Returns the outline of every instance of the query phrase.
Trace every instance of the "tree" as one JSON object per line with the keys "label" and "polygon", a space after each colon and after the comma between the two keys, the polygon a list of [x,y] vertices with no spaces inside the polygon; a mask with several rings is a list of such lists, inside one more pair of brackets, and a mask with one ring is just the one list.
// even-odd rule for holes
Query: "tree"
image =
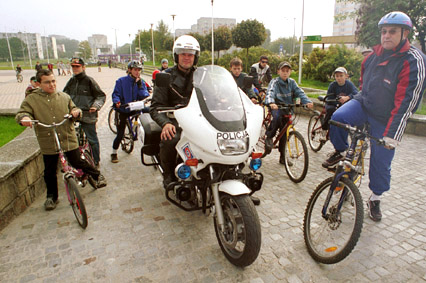
{"label": "tree", "polygon": [[245,48],[246,50],[246,63],[245,68],[247,72],[248,65],[249,47],[259,46],[265,41],[267,36],[266,31],[264,25],[256,20],[246,20],[238,24],[232,31],[232,40],[234,44],[238,47]]}
{"label": "tree", "polygon": [[386,14],[392,11],[401,11],[407,14],[413,22],[413,32],[411,33],[411,37],[415,35],[421,46],[423,52],[426,52],[425,44],[426,30],[426,1],[422,0],[412,0],[408,1],[404,0],[395,0],[391,1],[385,0],[337,0],[343,2],[348,2],[357,3],[360,5],[353,15],[347,14],[342,15],[342,17],[353,16],[357,17],[357,26],[356,35],[358,44],[370,47],[380,43],[380,36],[377,25],[380,19]]}
{"label": "tree", "polygon": [[91,58],[92,52],[92,50],[88,41],[87,40],[79,43],[79,51],[82,57],[86,60],[90,58]]}
{"label": "tree", "polygon": [[58,54],[60,58],[65,58],[63,57],[69,58],[73,57],[75,53],[79,51],[79,41],[74,39],[70,39],[66,38],[67,39],[57,39],[56,41],[57,45],[59,45],[63,44],[65,48],[65,52],[63,52],[59,51]]}
{"label": "tree", "polygon": [[[232,35],[231,31],[228,27],[224,26],[221,26],[214,30],[214,48],[216,52],[217,50],[217,57],[215,58],[219,59],[220,57],[220,51],[223,50],[228,50],[232,45]],[[206,45],[210,46],[210,50],[211,48],[211,31],[209,34],[205,36],[205,41]]]}
{"label": "tree", "polygon": [[[24,56],[25,52],[29,52],[27,50],[27,45],[17,37],[11,37],[13,38],[9,38],[9,43],[13,59],[19,59],[24,58]],[[4,38],[0,40],[0,58],[3,60],[8,60],[10,59],[9,48],[7,44],[7,40],[8,39]]]}

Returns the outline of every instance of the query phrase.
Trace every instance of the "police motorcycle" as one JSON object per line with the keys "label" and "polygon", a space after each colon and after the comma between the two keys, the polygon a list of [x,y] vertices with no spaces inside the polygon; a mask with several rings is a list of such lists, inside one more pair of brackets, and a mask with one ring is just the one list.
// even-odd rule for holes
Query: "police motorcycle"
{"label": "police motorcycle", "polygon": [[[261,244],[261,228],[258,215],[250,196],[262,187],[263,175],[257,171],[261,166],[261,153],[254,152],[255,146],[259,138],[263,116],[262,108],[252,103],[243,91],[239,89],[230,73],[222,67],[209,65],[197,68],[193,76],[194,89],[187,106],[165,107],[158,110],[174,116],[182,129],[181,138],[176,146],[177,154],[175,173],[178,181],[172,182],[165,190],[166,199],[185,211],[201,210],[206,215],[212,214],[216,236],[222,251],[227,259],[233,264],[240,267],[248,266],[255,261],[259,253]],[[141,162],[147,166],[154,166],[163,173],[159,160],[159,146],[161,129],[151,118],[149,114],[142,114],[139,119],[142,125],[140,139],[143,144],[141,150]],[[170,82],[170,74],[160,73],[156,75],[156,86],[168,86]],[[251,84],[253,79],[249,78],[247,84]]]}

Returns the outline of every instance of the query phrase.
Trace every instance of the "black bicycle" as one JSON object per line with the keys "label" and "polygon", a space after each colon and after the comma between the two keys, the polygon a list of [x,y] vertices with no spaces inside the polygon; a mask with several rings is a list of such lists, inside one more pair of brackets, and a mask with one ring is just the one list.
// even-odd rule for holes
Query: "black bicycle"
{"label": "black bicycle", "polygon": [[335,173],[333,177],[328,178],[319,184],[312,194],[309,200],[305,211],[303,227],[304,233],[304,239],[309,253],[316,261],[327,264],[334,264],[346,258],[353,250],[360,236],[362,228],[364,215],[362,198],[355,181],[359,183],[364,171],[364,157],[369,143],[365,140],[370,139],[375,141],[381,145],[385,145],[384,141],[371,136],[368,132],[368,126],[354,127],[331,120],[330,124],[347,130],[351,139],[351,143],[349,148],[346,153],[344,160],[339,162],[335,169]]}
{"label": "black bicycle", "polygon": [[329,139],[329,129],[323,129],[323,125],[327,122],[325,121],[326,111],[325,105],[328,104],[335,105],[339,104],[340,97],[337,97],[333,94],[328,94],[325,96],[318,96],[319,101],[323,102],[323,108],[321,112],[317,111],[312,111],[314,112],[309,120],[308,127],[308,142],[310,147],[314,152],[318,152]]}

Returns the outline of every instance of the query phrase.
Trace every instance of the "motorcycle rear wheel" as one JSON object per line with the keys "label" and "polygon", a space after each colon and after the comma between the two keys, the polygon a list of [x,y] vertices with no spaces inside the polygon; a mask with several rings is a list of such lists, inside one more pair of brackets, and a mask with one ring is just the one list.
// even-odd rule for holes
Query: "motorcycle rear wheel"
{"label": "motorcycle rear wheel", "polygon": [[260,251],[261,243],[261,227],[257,212],[252,201],[248,195],[242,195],[234,196],[224,193],[220,193],[220,198],[225,220],[225,227],[223,233],[221,230],[217,222],[217,216],[214,217],[214,226],[217,238],[221,249],[227,259],[236,266],[243,267],[250,265],[256,260]]}

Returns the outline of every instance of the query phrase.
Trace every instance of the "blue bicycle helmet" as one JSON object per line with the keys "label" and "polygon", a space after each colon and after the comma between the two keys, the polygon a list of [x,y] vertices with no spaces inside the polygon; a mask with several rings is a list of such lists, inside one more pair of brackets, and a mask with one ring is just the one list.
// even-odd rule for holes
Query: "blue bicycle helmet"
{"label": "blue bicycle helmet", "polygon": [[379,30],[382,26],[389,25],[396,25],[408,30],[411,30],[413,26],[412,23],[411,19],[404,13],[399,11],[394,11],[389,13],[382,17],[378,24]]}
{"label": "blue bicycle helmet", "polygon": [[128,69],[137,68],[141,69],[143,68],[141,63],[139,62],[141,61],[133,60],[132,61],[128,63]]}

